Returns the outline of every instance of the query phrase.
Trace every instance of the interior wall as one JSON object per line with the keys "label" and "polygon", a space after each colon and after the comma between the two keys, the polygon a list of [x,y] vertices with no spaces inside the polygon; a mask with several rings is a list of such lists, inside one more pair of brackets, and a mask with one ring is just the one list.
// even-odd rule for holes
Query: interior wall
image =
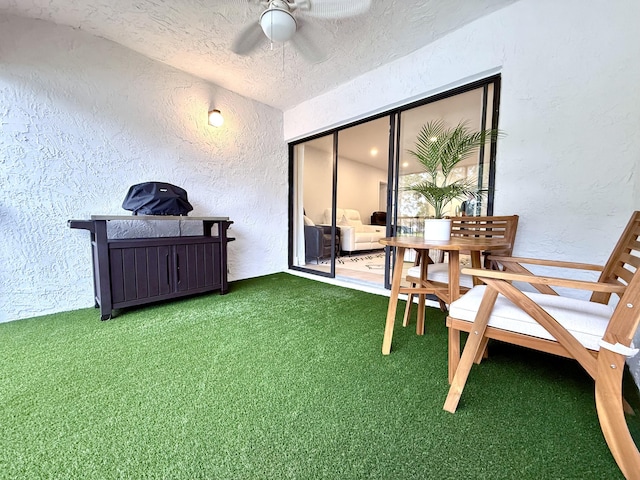
{"label": "interior wall", "polygon": [[[633,210],[639,209],[640,121],[640,31],[635,23],[640,14],[640,2],[633,0],[607,1],[593,0],[587,9],[580,0],[522,0],[467,25],[432,44],[287,111],[284,115],[285,139],[297,139],[423,98],[498,72],[502,75],[499,126],[507,135],[499,141],[496,163],[495,214],[520,214],[520,223],[514,253],[518,255],[604,263]],[[640,381],[640,357],[630,361],[636,380]]]}
{"label": "interior wall", "polygon": [[[227,216],[235,222],[228,233],[237,239],[229,244],[229,280],[234,280],[278,272],[287,268],[287,218],[288,158],[283,136],[281,112],[151,60],[111,42],[74,29],[18,17],[0,16],[0,217],[0,322],[94,305],[89,232],[67,228],[67,219],[86,219],[92,214],[131,214],[120,207],[130,185],[145,181],[165,181],[185,188],[194,209],[189,216]],[[207,111],[218,107],[226,118],[223,127],[216,129],[207,125]]]}
{"label": "interior wall", "polygon": [[[387,181],[387,172],[377,168],[339,156],[338,161],[337,207],[359,210],[363,224],[369,224],[372,213],[378,209],[380,183]],[[333,158],[332,154],[323,151],[306,145],[304,151],[304,206],[306,214],[314,223],[321,224],[325,222],[324,211],[332,206]]]}
{"label": "interior wall", "polygon": [[363,163],[344,158],[339,158],[338,167],[337,196],[337,207],[358,210],[363,224],[371,224],[371,213],[379,210],[379,196],[380,182],[387,182],[387,172]]}

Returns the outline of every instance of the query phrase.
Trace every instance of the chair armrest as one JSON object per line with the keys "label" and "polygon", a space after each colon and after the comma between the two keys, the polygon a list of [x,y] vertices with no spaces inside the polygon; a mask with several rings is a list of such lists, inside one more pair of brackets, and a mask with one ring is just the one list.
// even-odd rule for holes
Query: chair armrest
{"label": "chair armrest", "polygon": [[305,225],[304,228],[305,254],[306,259],[315,258],[316,259],[322,255],[323,238],[323,231],[321,227],[315,226]]}
{"label": "chair armrest", "polygon": [[341,234],[350,234],[350,232],[355,232],[355,228],[353,226],[339,225],[337,227],[340,231]]}
{"label": "chair armrest", "polygon": [[507,265],[512,264],[522,264],[537,265],[564,268],[570,268],[594,271],[601,271],[605,268],[599,265],[575,262],[571,262],[551,260],[519,257],[488,255],[488,260],[496,261],[502,264],[507,268]]}
{"label": "chair armrest", "polygon": [[351,226],[338,226],[340,233],[340,249],[343,251],[353,251],[355,248],[355,228]]}
{"label": "chair armrest", "polygon": [[367,225],[363,224],[362,226],[358,227],[357,227],[356,231],[359,232],[365,232],[369,233],[376,232],[380,232],[384,233],[386,229],[386,227],[375,225]]}
{"label": "chair armrest", "polygon": [[626,286],[621,284],[606,283],[562,278],[554,277],[540,276],[529,274],[513,273],[505,271],[467,268],[463,268],[460,272],[480,278],[488,278],[512,282],[514,281],[528,283],[534,285],[548,285],[599,292],[614,293],[620,294],[624,293]]}
{"label": "chair armrest", "polygon": [[309,226],[311,225],[306,225],[304,226],[305,238],[310,238],[315,240],[319,240],[322,237],[323,233],[323,227],[317,225]]}

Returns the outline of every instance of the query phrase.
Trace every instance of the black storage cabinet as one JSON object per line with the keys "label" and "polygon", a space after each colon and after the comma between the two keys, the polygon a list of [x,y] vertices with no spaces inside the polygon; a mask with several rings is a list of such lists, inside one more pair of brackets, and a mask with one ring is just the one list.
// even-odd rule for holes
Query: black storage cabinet
{"label": "black storage cabinet", "polygon": [[[68,220],[69,228],[89,230],[91,235],[94,282],[95,304],[99,308],[102,321],[111,318],[114,309],[133,306],[195,294],[219,290],[221,295],[228,292],[227,269],[227,243],[235,239],[227,237],[227,231],[232,222],[226,217],[146,216],[91,216],[91,220]],[[113,239],[107,237],[107,222],[116,220],[139,221],[145,220],[164,221],[202,221],[203,234],[194,236]],[[214,225],[218,233],[212,235]]]}

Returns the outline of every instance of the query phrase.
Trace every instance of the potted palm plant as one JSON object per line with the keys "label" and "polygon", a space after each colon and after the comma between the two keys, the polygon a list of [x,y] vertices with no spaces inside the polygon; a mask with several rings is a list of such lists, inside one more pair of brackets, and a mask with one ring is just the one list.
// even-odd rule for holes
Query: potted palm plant
{"label": "potted palm plant", "polygon": [[478,148],[485,144],[496,140],[499,134],[498,130],[492,129],[474,131],[469,128],[466,121],[461,121],[456,127],[449,127],[441,120],[434,120],[423,125],[419,133],[413,150],[408,150],[409,154],[417,159],[424,168],[426,174],[420,182],[406,188],[423,196],[427,203],[434,208],[434,218],[425,220],[425,238],[431,240],[446,240],[450,239],[451,225],[450,220],[443,218],[445,214],[445,208],[454,200],[480,199],[485,192],[478,190],[476,179],[463,178],[455,180],[451,178],[452,171],[465,159],[477,152]]}

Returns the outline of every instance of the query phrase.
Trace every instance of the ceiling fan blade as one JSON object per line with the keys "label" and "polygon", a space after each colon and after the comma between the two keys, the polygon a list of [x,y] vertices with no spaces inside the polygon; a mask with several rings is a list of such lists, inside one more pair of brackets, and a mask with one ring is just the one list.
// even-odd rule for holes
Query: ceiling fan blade
{"label": "ceiling fan blade", "polygon": [[317,47],[313,41],[309,38],[308,29],[302,21],[298,20],[298,29],[295,34],[290,40],[291,45],[310,63],[319,63],[326,60],[326,54]]}
{"label": "ceiling fan blade", "polygon": [[247,55],[265,41],[266,39],[259,24],[255,22],[252,22],[243,29],[236,37],[231,47],[231,50],[238,55]]}
{"label": "ceiling fan blade", "polygon": [[368,11],[371,5],[371,0],[296,0],[295,3],[297,7],[307,15],[312,17],[336,19],[360,15]]}
{"label": "ceiling fan blade", "polygon": [[243,4],[248,4],[246,3],[258,5],[268,6],[269,2],[268,0],[223,0],[226,2],[224,3]]}

